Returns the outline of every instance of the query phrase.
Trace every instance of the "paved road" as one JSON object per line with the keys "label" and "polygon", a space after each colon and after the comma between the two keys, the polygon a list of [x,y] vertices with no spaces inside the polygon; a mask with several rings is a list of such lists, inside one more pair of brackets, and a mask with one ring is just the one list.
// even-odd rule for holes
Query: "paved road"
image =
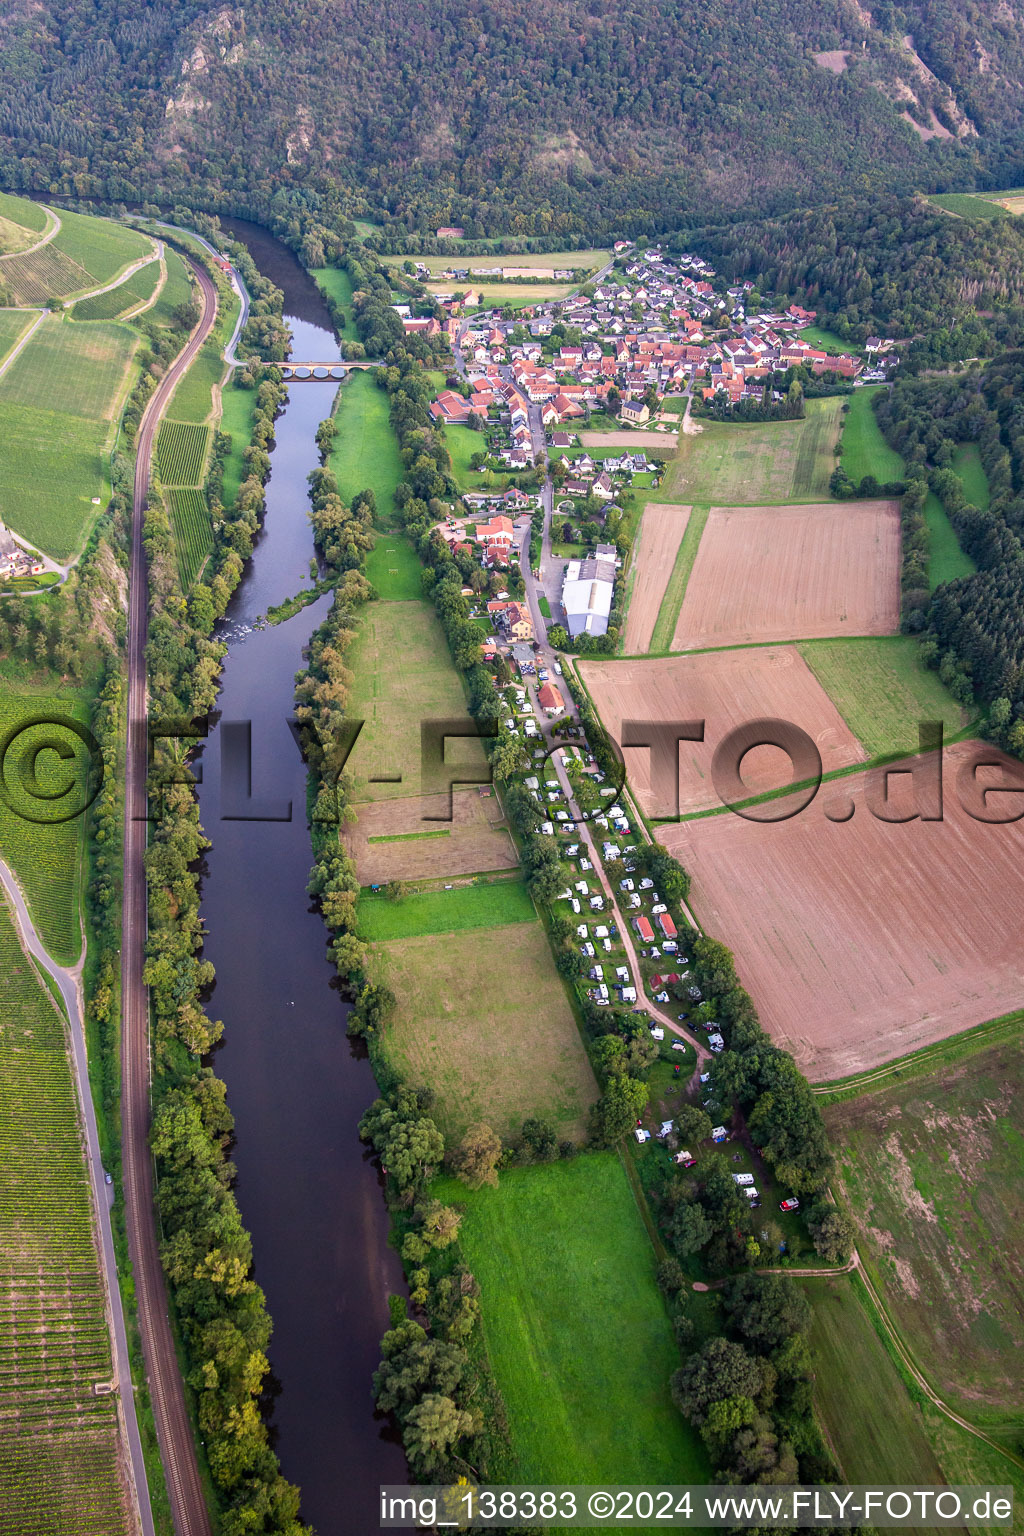
{"label": "paved road", "polygon": [[126,1329],[111,1227],[110,1209],[113,1202],[113,1190],[107,1186],[101,1158],[97,1124],[89,1079],[80,979],[84,954],[73,968],[59,966],[45,949],[32,922],[16,877],[8,865],[0,858],[0,881],[7,893],[22,944],[53,979],[61,995],[70,1025],[71,1059],[86,1136],[86,1158],[100,1241],[100,1257],[104,1272],[112,1340],[112,1363],[119,1394],[119,1416],[127,1450],[136,1522],[144,1536],[155,1536],[144,1458],[138,1424]]}
{"label": "paved road", "polygon": [[148,1383],[177,1536],[212,1536],[169,1319],[166,1289],[157,1244],[152,1163],[149,1146],[150,1080],[148,996],[142,980],[147,923],[147,896],[145,883],[147,742],[146,680],[147,590],[142,525],[155,432],[177,382],[197,354],[216,318],[217,298],[214,283],[202,269],[195,266],[203,308],[201,319],[182,353],[166,373],[146,409],[138,435],[134,496],[129,607],[128,682],[122,954],[122,1143],[126,1219]]}

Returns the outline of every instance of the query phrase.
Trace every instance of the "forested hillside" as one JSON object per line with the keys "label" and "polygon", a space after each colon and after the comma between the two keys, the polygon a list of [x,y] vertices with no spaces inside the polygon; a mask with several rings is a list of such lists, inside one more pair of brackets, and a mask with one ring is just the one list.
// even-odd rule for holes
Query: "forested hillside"
{"label": "forested hillside", "polygon": [[1021,0],[977,0],[966,16],[954,0],[911,0],[899,9],[886,0],[869,10],[851,0],[629,0],[381,0],[295,0],[289,5],[148,4],[144,0],[8,0],[0,27],[0,179],[11,188],[127,200],[159,195],[263,216],[311,213],[335,228],[341,214],[373,216],[400,234],[458,222],[470,236],[499,233],[560,237],[639,232],[741,212],[770,213],[850,191],[968,188],[1023,178]]}

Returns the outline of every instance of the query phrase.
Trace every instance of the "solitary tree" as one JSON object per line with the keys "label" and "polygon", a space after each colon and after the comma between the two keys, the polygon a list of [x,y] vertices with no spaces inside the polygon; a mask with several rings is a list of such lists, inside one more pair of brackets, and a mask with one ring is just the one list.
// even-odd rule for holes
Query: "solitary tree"
{"label": "solitary tree", "polygon": [[471,1189],[478,1189],[485,1185],[496,1186],[498,1182],[497,1164],[502,1152],[502,1141],[486,1124],[478,1123],[471,1126],[454,1152],[451,1159],[453,1170]]}

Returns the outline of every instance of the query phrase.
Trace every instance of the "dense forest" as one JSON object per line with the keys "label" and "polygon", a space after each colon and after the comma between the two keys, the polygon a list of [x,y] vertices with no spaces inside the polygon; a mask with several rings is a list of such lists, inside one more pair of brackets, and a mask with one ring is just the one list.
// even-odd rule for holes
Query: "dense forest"
{"label": "dense forest", "polygon": [[571,239],[662,230],[679,221],[785,210],[841,192],[939,190],[1019,182],[1024,159],[1021,0],[978,0],[967,15],[950,0],[916,0],[862,7],[840,0],[554,0],[542,7],[525,0],[386,0],[373,7],[350,0],[297,0],[286,8],[257,0],[245,6],[115,0],[42,0],[6,8],[0,54],[0,181],[13,188],[125,202],[187,197],[193,206],[338,228],[346,217],[368,216],[394,235],[456,223],[472,238],[495,234]]}
{"label": "dense forest", "polygon": [[905,341],[904,358],[911,367],[938,366],[972,356],[991,356],[1000,346],[1017,344],[1024,334],[1024,228],[1008,215],[973,224],[953,217],[918,197],[888,195],[856,198],[771,219],[680,233],[676,242],[712,258],[730,278],[751,277],[764,294],[814,308],[820,320],[855,345],[874,333]]}
{"label": "dense forest", "polygon": [[[978,565],[977,573],[940,585],[920,617],[926,658],[941,669],[944,680],[965,703],[973,697],[988,708],[989,733],[1002,745],[1024,757],[1024,352],[1015,351],[960,377],[905,381],[879,406],[879,420],[888,439],[904,456],[913,471],[926,476],[950,516],[961,545]],[[980,507],[967,502],[962,481],[952,466],[957,446],[976,444],[988,483],[988,506]]]}

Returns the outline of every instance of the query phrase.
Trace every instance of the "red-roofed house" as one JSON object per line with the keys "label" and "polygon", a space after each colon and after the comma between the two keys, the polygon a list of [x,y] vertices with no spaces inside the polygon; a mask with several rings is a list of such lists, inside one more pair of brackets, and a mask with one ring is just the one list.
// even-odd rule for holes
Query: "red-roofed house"
{"label": "red-roofed house", "polygon": [[634,925],[641,940],[647,943],[653,942],[654,936],[654,932],[647,917],[641,915],[634,920]]}
{"label": "red-roofed house", "polygon": [[674,939],[677,935],[677,928],[670,914],[666,913],[659,913],[656,920],[664,937],[668,939]]}
{"label": "red-roofed house", "polygon": [[476,537],[478,542],[490,546],[502,547],[507,550],[513,540],[513,522],[502,514],[491,518],[487,523],[476,525]]}
{"label": "red-roofed house", "polygon": [[538,692],[538,701],[541,707],[549,717],[561,712],[565,709],[564,701],[557,687],[551,683],[545,683]]}

